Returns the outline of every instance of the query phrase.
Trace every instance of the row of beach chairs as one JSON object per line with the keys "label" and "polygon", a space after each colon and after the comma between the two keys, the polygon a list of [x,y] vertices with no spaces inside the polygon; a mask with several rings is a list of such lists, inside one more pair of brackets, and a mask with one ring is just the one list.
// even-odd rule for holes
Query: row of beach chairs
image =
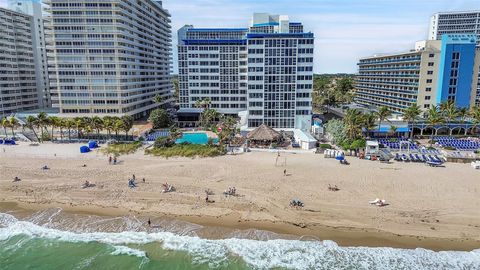
{"label": "row of beach chairs", "polygon": [[396,153],[394,160],[398,161],[409,162],[427,163],[430,162],[441,164],[443,164],[443,160],[436,155],[435,155],[415,154],[402,154]]}

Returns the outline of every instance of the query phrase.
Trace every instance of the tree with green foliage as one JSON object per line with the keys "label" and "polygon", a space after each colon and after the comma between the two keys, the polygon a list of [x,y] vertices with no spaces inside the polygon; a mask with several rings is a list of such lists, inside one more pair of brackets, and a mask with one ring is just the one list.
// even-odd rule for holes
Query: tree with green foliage
{"label": "tree with green foliage", "polygon": [[362,129],[364,121],[364,117],[362,113],[358,110],[354,109],[348,109],[346,112],[344,119],[345,126],[345,130],[347,138],[352,141],[357,139],[361,136],[362,132]]}
{"label": "tree with green foliage", "polygon": [[370,133],[376,126],[377,115],[375,113],[371,112],[372,113],[363,114],[363,119],[361,119],[362,123],[361,124],[362,126],[365,130],[365,137],[368,137]]}
{"label": "tree with green foliage", "polygon": [[154,109],[150,114],[148,121],[152,124],[154,129],[165,128],[169,127],[171,125],[171,121],[169,116],[166,110],[162,109]]}
{"label": "tree with green foliage", "polygon": [[125,133],[125,140],[128,140],[128,133],[133,127],[134,120],[132,116],[131,116],[126,115],[121,117],[122,125],[122,129]]}
{"label": "tree with green foliage", "polygon": [[40,140],[36,132],[35,127],[36,125],[37,127],[37,118],[33,116],[29,115],[31,116],[27,116],[26,122],[26,126],[33,132],[35,137],[36,137],[38,143]]}
{"label": "tree with green foliage", "polygon": [[379,108],[378,111],[375,112],[376,117],[378,120],[379,121],[378,126],[378,130],[382,129],[381,128],[381,124],[386,120],[388,121],[388,117],[391,115],[391,111],[385,106],[383,106]]}
{"label": "tree with green foliage", "polygon": [[344,122],[341,120],[335,119],[331,119],[333,120],[328,121],[325,126],[325,131],[330,137],[333,144],[337,144],[337,145],[344,141],[346,139],[345,126]]}
{"label": "tree with green foliage", "polygon": [[436,135],[435,128],[436,127],[439,125],[444,123],[445,122],[445,118],[442,115],[437,106],[433,106],[435,107],[432,107],[428,110],[427,115],[426,121],[428,126],[430,126],[432,129],[432,133],[430,141],[430,146],[432,146],[434,137]]}
{"label": "tree with green foliage", "polygon": [[407,124],[410,129],[410,138],[413,139],[413,132],[414,134],[413,128],[417,120],[418,121],[420,118],[420,116],[422,112],[419,106],[415,104],[414,104],[409,107],[403,112],[403,120],[407,122]]}
{"label": "tree with green foliage", "polygon": [[480,107],[478,106],[474,106],[476,107],[471,108],[469,114],[472,120],[472,131],[473,135],[476,135],[478,133],[477,130],[480,125]]}
{"label": "tree with green foliage", "polygon": [[10,125],[10,124],[9,120],[5,117],[1,119],[0,124],[2,127],[4,131],[5,137],[9,136],[8,135],[7,133],[7,129]]}
{"label": "tree with green foliage", "polygon": [[[459,116],[459,112],[457,107],[456,106],[454,101],[449,101],[447,102],[441,103],[439,109],[441,114],[444,118],[447,124],[450,124],[456,121]],[[449,125],[448,127],[449,131],[449,135],[452,135],[453,130]]]}

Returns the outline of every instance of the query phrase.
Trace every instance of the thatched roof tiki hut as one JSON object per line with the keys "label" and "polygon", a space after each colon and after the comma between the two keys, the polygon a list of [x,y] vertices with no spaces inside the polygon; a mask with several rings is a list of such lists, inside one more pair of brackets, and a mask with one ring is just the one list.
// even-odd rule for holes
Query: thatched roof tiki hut
{"label": "thatched roof tiki hut", "polygon": [[247,139],[249,140],[254,144],[268,146],[273,143],[278,143],[280,142],[282,137],[280,133],[276,131],[272,128],[264,124],[263,124],[257,128],[249,133],[248,132]]}

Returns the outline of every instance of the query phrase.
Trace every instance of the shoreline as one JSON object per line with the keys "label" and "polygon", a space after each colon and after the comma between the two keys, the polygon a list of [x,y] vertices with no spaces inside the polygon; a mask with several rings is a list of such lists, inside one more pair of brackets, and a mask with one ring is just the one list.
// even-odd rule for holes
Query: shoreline
{"label": "shoreline", "polygon": [[[161,158],[146,156],[140,151],[131,155],[121,156],[119,165],[108,165],[107,156],[95,152],[84,155],[78,153],[79,144],[56,145],[47,143],[34,147],[24,144],[7,148],[0,158],[0,209],[10,206],[31,210],[39,210],[58,207],[70,213],[106,216],[123,216],[133,214],[142,218],[175,219],[224,231],[256,229],[291,236],[295,239],[331,240],[343,246],[388,247],[413,249],[419,247],[436,251],[445,250],[471,251],[480,248],[480,190],[477,172],[467,164],[447,164],[445,168],[432,168],[418,164],[393,163],[387,164],[349,158],[351,165],[346,167],[334,160],[310,153],[301,154],[283,153],[278,161],[276,153],[257,152],[211,158]],[[388,206],[380,208],[367,204],[375,198],[387,199]],[[299,210],[288,206],[292,198],[300,198],[306,206]],[[126,183],[134,173],[139,181],[138,187],[131,189]],[[175,185],[176,193],[162,193],[164,182]],[[224,196],[222,191],[235,186],[240,196]],[[206,188],[216,193],[210,197],[215,203],[205,204],[204,197]],[[86,189],[79,187],[87,180],[97,186]],[[338,185],[341,191],[333,192],[328,190],[328,185]],[[17,176],[23,181],[12,183],[12,179]],[[222,237],[208,232],[205,236]],[[51,170],[40,170],[46,164]],[[285,168],[288,172],[287,177],[283,173]]]}
{"label": "shoreline", "polygon": [[[125,216],[134,213],[137,217],[145,219],[162,219],[166,218],[191,223],[197,225],[208,227],[213,230],[223,233],[238,230],[260,230],[273,233],[278,234],[280,239],[285,239],[325,241],[326,240],[332,241],[343,247],[358,247],[381,248],[412,249],[421,248],[437,252],[442,251],[464,251],[469,252],[480,248],[480,241],[468,239],[457,239],[426,237],[410,235],[399,235],[383,231],[377,231],[365,228],[343,227],[334,228],[317,224],[311,224],[301,228],[297,225],[286,222],[280,222],[240,220],[233,216],[215,217],[195,216],[173,216],[160,213],[155,213],[139,212],[123,209],[106,207],[98,208],[54,204],[50,205],[46,204],[42,205],[38,204],[9,202],[2,201],[0,204],[0,212],[8,210],[13,212],[20,211],[32,212],[56,208],[60,208],[65,212],[70,214],[87,215],[93,215],[101,217],[116,217]],[[212,239],[227,239],[217,234],[214,236],[210,235],[201,238]]]}

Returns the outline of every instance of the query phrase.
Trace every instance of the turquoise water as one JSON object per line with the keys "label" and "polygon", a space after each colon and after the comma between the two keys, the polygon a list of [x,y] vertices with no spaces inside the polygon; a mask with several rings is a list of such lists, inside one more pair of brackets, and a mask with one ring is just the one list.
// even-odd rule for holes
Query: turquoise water
{"label": "turquoise water", "polygon": [[[187,142],[191,144],[203,144],[203,145],[207,144],[209,139],[207,134],[205,133],[183,133],[182,138],[176,140],[176,143],[179,144]],[[218,142],[218,139],[213,139],[213,142],[216,143]]]}
{"label": "turquoise water", "polygon": [[114,270],[127,269],[302,269],[349,269],[353,270],[362,269],[392,269],[405,270],[416,269],[425,270],[450,269],[475,270],[480,269],[480,250],[469,252],[455,252],[451,251],[437,252],[421,249],[412,250],[387,248],[341,247],[331,241],[308,241],[277,239],[257,240],[238,238],[211,240],[198,237],[192,228],[175,228],[176,233],[170,232],[173,222],[153,232],[145,232],[143,222],[134,217],[103,218],[91,217],[76,217],[72,218],[61,214],[61,209],[57,211],[43,211],[20,220],[10,214],[0,213],[0,270],[11,270],[36,269],[43,270],[66,269],[110,269]]}

